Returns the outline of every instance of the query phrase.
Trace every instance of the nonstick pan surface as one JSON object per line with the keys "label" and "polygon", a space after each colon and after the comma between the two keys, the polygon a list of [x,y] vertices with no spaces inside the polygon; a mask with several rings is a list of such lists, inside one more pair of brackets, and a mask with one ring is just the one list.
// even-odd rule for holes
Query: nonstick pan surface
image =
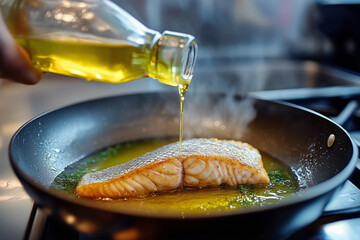
{"label": "nonstick pan surface", "polygon": [[[214,94],[190,94],[185,101],[185,114],[184,137],[212,137],[245,141],[278,159],[291,169],[298,179],[300,190],[298,195],[272,205],[207,216],[194,216],[183,219],[163,213],[140,213],[134,209],[114,210],[94,200],[72,198],[48,188],[56,176],[71,164],[96,151],[121,142],[157,137],[171,137],[178,136],[179,128],[179,98],[173,93],[149,93],[105,98],[80,103],[45,113],[31,120],[21,127],[12,138],[9,149],[10,161],[15,172],[29,194],[45,213],[52,215],[81,232],[104,236],[118,236],[134,230],[139,238],[170,238],[181,239],[190,237],[225,238],[232,236],[248,236],[260,238],[286,237],[295,231],[307,225],[319,217],[331,197],[349,177],[354,170],[358,154],[357,149],[346,131],[330,120],[316,113],[293,105],[269,101]],[[332,134],[336,137],[332,147],[327,146],[328,137]]]}

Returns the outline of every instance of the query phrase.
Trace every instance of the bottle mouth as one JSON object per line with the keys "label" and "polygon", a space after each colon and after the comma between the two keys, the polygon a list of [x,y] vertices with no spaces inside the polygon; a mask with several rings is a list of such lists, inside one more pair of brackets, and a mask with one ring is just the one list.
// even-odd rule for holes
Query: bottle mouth
{"label": "bottle mouth", "polygon": [[183,59],[182,68],[181,66],[182,78],[185,80],[189,80],[190,82],[193,76],[193,72],[194,70],[197,57],[197,44],[194,38],[189,43],[188,49],[188,53]]}
{"label": "bottle mouth", "polygon": [[163,83],[174,86],[185,85],[189,85],[191,81],[196,62],[197,54],[197,43],[194,37],[188,34],[179,33],[177,32],[165,31],[161,36],[157,43],[158,48],[157,53],[157,61],[155,74],[153,76]]}

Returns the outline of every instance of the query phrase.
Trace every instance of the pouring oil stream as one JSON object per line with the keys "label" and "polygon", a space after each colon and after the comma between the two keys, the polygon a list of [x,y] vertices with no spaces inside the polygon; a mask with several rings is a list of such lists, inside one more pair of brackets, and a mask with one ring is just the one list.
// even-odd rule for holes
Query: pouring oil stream
{"label": "pouring oil stream", "polygon": [[178,88],[180,100],[180,122],[179,139],[179,155],[183,154],[182,153],[182,148],[183,130],[183,111],[184,107],[185,95],[188,89],[188,84],[179,84]]}

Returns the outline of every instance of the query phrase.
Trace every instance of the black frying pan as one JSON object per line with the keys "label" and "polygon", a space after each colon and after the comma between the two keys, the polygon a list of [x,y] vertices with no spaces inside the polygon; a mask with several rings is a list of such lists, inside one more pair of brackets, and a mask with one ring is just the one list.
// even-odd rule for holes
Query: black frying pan
{"label": "black frying pan", "polygon": [[[105,235],[135,233],[142,238],[186,238],[190,237],[225,238],[237,234],[239,238],[248,235],[259,238],[285,237],[315,220],[321,215],[325,206],[335,191],[339,189],[354,170],[358,154],[357,149],[347,133],[339,126],[321,115],[291,105],[261,100],[247,99],[221,95],[200,95],[193,93],[187,96],[185,108],[185,138],[194,137],[212,137],[243,140],[272,155],[291,168],[298,179],[301,190],[299,195],[269,206],[218,214],[213,216],[201,216],[182,219],[164,214],[138,213],[132,209],[114,210],[93,200],[72,198],[48,189],[55,177],[67,166],[87,155],[105,147],[121,142],[152,137],[172,137],[178,135],[179,99],[174,93],[154,93],[112,97],[77,104],[46,113],[28,122],[16,132],[10,144],[10,159],[14,170],[27,191],[34,200],[45,212],[54,216],[84,233]],[[335,143],[330,147],[326,146],[330,134],[335,134]]]}

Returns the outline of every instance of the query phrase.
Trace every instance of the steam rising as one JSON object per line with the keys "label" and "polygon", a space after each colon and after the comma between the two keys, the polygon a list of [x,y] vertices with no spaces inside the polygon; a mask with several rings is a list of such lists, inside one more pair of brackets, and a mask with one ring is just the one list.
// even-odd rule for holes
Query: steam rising
{"label": "steam rising", "polygon": [[220,97],[219,95],[202,95],[189,96],[185,104],[184,119],[184,138],[201,137],[214,137],[224,139],[241,139],[248,125],[256,116],[256,112],[253,106],[253,100],[249,99],[238,99],[232,94],[227,94]]}

